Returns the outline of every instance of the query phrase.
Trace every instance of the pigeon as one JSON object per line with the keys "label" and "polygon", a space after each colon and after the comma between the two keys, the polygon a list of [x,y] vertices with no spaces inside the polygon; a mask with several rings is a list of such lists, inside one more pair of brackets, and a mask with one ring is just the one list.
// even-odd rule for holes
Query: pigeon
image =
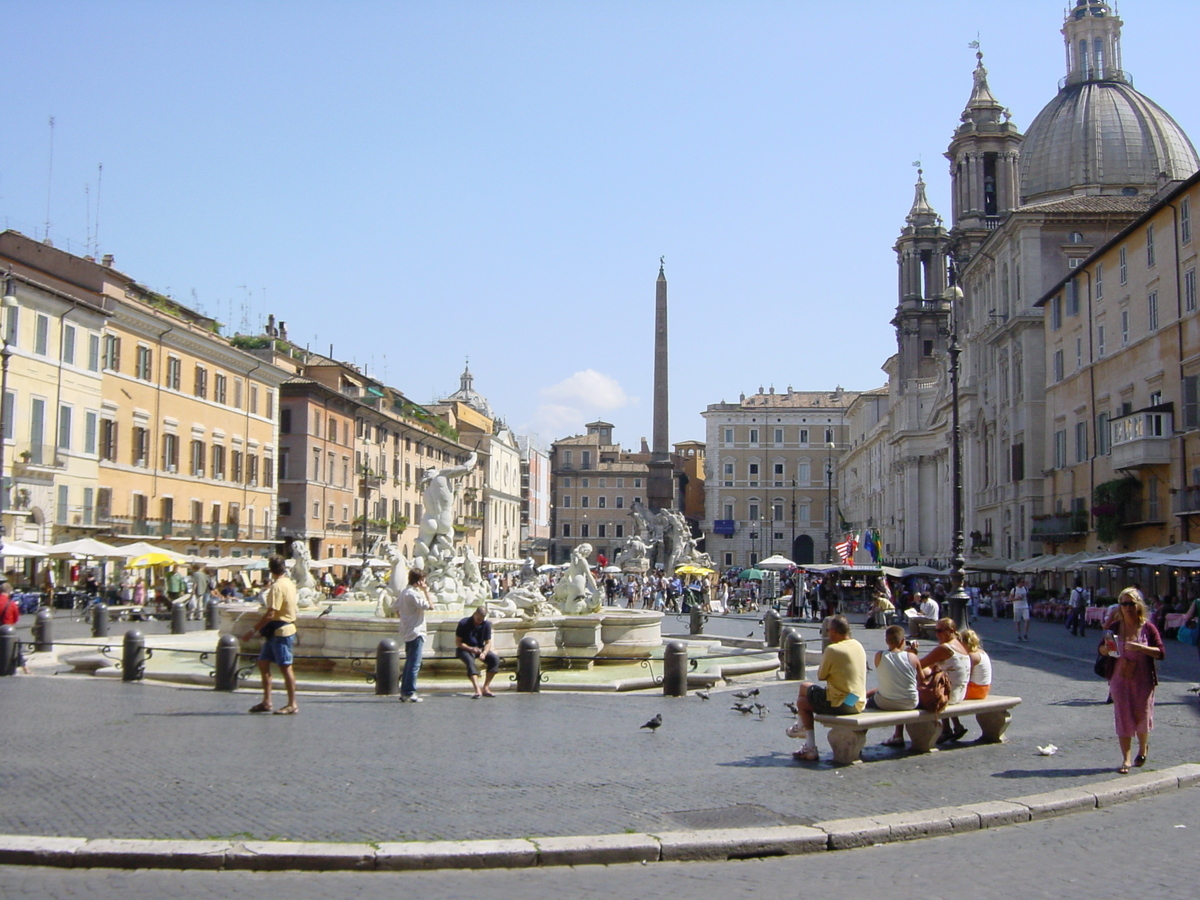
{"label": "pigeon", "polygon": [[799,713],[798,709],[794,703],[788,702],[784,706],[794,715],[798,717]]}
{"label": "pigeon", "polygon": [[757,702],[753,704],[754,709],[757,711],[760,718],[764,716],[769,713],[769,708],[764,704]]}
{"label": "pigeon", "polygon": [[1200,683],[1187,689],[1187,692],[1196,693],[1200,693]]}
{"label": "pigeon", "polygon": [[761,689],[755,688],[747,692],[749,696],[754,697],[759,696]]}
{"label": "pigeon", "polygon": [[640,727],[643,729],[650,729],[653,734],[662,724],[662,718],[661,714],[658,714]]}
{"label": "pigeon", "polygon": [[1043,747],[1037,747],[1038,753],[1044,756],[1051,756],[1057,754],[1058,748],[1052,742]]}
{"label": "pigeon", "polygon": [[694,693],[703,701],[710,699],[710,695],[709,691],[702,690],[698,690]]}
{"label": "pigeon", "polygon": [[748,692],[735,692],[733,696],[739,700],[744,700],[748,699],[752,694]]}
{"label": "pigeon", "polygon": [[753,631],[749,633],[748,633],[746,637],[749,638],[753,638],[754,636],[754,631]]}
{"label": "pigeon", "polygon": [[331,604],[316,617],[318,618],[323,617],[331,613],[335,607]]}
{"label": "pigeon", "polygon": [[753,707],[744,705],[741,703],[735,703],[731,708],[732,710],[747,714],[754,712]]}

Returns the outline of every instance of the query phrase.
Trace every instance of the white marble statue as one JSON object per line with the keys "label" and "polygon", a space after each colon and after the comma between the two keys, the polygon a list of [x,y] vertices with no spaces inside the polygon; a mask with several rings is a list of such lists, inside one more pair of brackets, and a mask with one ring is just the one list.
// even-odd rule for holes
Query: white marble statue
{"label": "white marble statue", "polygon": [[429,573],[431,569],[430,559],[450,560],[454,555],[453,543],[454,503],[458,479],[470,473],[476,465],[477,456],[473,451],[462,465],[439,469],[435,467],[426,468],[420,477],[423,487],[421,516],[418,535],[414,547],[415,565]]}
{"label": "white marble statue", "polygon": [[388,575],[375,592],[376,598],[376,616],[383,618],[398,618],[399,614],[396,606],[400,593],[407,585],[409,567],[395,542],[388,541],[383,543],[381,550],[382,556],[390,565]]}
{"label": "white marble statue", "polygon": [[310,567],[311,557],[306,541],[296,540],[291,545],[291,558],[290,575],[297,588],[297,604],[299,608],[307,608],[318,604],[324,597],[316,580],[313,576]]}
{"label": "white marble statue", "polygon": [[631,534],[625,541],[624,545],[619,549],[615,559],[615,564],[624,572],[630,574],[643,574],[649,570],[650,563],[646,544],[638,534]]}
{"label": "white marble statue", "polygon": [[571,560],[566,571],[556,584],[551,599],[561,612],[567,615],[580,615],[599,612],[602,606],[603,592],[597,584],[590,567],[588,559],[593,549],[589,543],[581,543],[572,550]]}

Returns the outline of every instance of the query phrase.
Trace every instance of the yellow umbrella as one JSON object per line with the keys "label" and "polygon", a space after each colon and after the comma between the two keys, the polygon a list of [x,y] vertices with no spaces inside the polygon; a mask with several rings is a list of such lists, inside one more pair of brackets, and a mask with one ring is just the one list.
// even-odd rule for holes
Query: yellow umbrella
{"label": "yellow umbrella", "polygon": [[185,561],[182,557],[170,554],[158,552],[159,553],[148,553],[131,560],[126,565],[130,568],[136,568],[149,567],[161,565],[174,565],[183,563]]}
{"label": "yellow umbrella", "polygon": [[713,570],[706,568],[690,564],[686,564],[675,569],[676,574],[690,575],[695,576],[706,576],[714,574]]}

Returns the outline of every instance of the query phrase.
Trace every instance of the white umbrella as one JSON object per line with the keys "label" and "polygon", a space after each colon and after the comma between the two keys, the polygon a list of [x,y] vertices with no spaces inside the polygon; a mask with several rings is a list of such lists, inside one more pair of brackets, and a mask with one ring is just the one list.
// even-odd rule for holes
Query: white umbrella
{"label": "white umbrella", "polygon": [[5,541],[0,544],[0,557],[17,558],[42,558],[48,555],[48,548],[32,543],[13,540],[15,541]]}
{"label": "white umbrella", "polygon": [[755,564],[757,568],[764,569],[781,570],[797,566],[794,562],[779,554],[775,554]]}
{"label": "white umbrella", "polygon": [[48,555],[54,558],[72,558],[76,559],[89,558],[119,558],[125,556],[124,551],[120,549],[91,538],[84,538],[78,540],[52,545],[49,549]]}
{"label": "white umbrella", "polygon": [[600,571],[605,574],[620,574],[622,570],[619,567],[610,565],[610,566],[603,567]]}
{"label": "white umbrella", "polygon": [[128,559],[154,553],[163,554],[175,557],[178,563],[186,562],[188,557],[171,549],[143,541],[115,548],[114,554]]}

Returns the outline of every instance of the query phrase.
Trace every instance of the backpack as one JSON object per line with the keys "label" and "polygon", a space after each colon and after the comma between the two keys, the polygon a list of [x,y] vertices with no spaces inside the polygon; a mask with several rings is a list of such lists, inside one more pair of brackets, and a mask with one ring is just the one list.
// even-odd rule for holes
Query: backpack
{"label": "backpack", "polygon": [[948,675],[939,669],[935,669],[924,686],[920,686],[918,690],[918,708],[929,712],[938,713],[944,710],[948,705],[951,692],[951,683]]}

